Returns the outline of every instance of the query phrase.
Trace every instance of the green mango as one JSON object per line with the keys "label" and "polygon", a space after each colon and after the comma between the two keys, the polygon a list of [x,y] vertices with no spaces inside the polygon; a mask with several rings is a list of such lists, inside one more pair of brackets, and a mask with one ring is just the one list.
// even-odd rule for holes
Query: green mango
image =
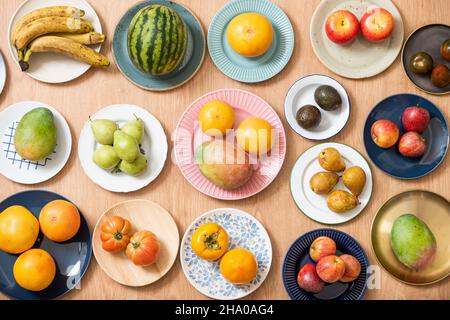
{"label": "green mango", "polygon": [[47,108],[40,107],[31,110],[24,115],[20,121],[15,131],[14,138],[14,145],[16,151],[22,158],[33,161],[44,159],[54,151],[57,141],[57,130],[54,121],[53,113]]}
{"label": "green mango", "polygon": [[404,214],[395,220],[391,230],[391,247],[395,255],[399,261],[409,268],[416,270],[416,271],[425,267],[431,263],[436,253],[436,240],[432,232],[426,224],[417,217],[411,214]]}
{"label": "green mango", "polygon": [[254,171],[253,166],[249,163],[249,159],[248,155],[234,144],[226,142],[227,141],[219,139],[208,141],[197,147],[195,154],[195,161],[201,173],[212,183],[221,188],[229,190],[239,188],[249,181]]}

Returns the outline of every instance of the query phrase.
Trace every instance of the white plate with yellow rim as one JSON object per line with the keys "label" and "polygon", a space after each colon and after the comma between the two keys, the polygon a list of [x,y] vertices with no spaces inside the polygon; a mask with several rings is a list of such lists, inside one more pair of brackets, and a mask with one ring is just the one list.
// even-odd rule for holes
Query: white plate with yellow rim
{"label": "white plate with yellow rim", "polygon": [[[362,155],[356,149],[344,144],[331,142],[317,144],[305,151],[297,160],[291,172],[290,182],[291,196],[301,212],[310,218],[320,223],[333,225],[344,223],[358,216],[364,209],[370,201],[372,192],[373,185],[371,169],[369,165]],[[313,192],[310,186],[310,179],[316,172],[327,171],[319,165],[318,156],[322,150],[330,147],[337,149],[343,158],[347,168],[354,166],[358,166],[362,168],[366,175],[366,183],[361,194],[358,197],[359,204],[355,208],[343,213],[336,213],[330,210],[327,205],[327,195],[320,195]],[[341,178],[333,190],[344,190],[349,191],[344,185]]]}

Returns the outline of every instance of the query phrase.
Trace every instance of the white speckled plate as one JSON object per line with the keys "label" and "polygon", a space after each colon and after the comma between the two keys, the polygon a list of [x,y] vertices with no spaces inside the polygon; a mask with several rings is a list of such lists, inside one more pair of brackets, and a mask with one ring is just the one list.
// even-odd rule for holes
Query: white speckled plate
{"label": "white speckled plate", "polygon": [[[332,71],[344,77],[357,79],[370,77],[379,74],[390,66],[394,61],[398,55],[402,47],[404,35],[404,28],[402,19],[400,14],[393,2],[389,0],[351,0],[347,1],[337,0],[323,0],[316,9],[312,17],[310,27],[310,37],[312,46],[316,55],[325,66]],[[345,46],[334,43],[328,39],[325,30],[325,23],[328,16],[333,12],[337,10],[348,10],[353,13],[360,19],[367,9],[374,6],[384,8],[392,14],[395,20],[395,25],[394,30],[390,38],[378,43],[374,43],[367,41],[360,32],[355,40],[351,43]]]}
{"label": "white speckled plate", "polygon": [[[264,281],[268,274],[271,266],[272,258],[272,245],[268,234],[264,227],[256,218],[245,212],[237,209],[229,208],[222,208],[209,211],[198,218],[190,225],[185,234],[182,241],[180,251],[180,258],[183,271],[185,275],[191,284],[196,289],[203,294],[214,299],[227,300],[239,299],[248,295],[257,290]],[[258,271],[256,277],[250,284],[242,285],[233,285],[226,281],[222,276],[219,268],[220,260],[216,262],[210,262],[197,257],[193,251],[190,244],[191,238],[196,229],[206,222],[214,222],[219,224],[227,231],[229,238],[229,248],[241,247],[250,251],[255,255],[258,263]]]}

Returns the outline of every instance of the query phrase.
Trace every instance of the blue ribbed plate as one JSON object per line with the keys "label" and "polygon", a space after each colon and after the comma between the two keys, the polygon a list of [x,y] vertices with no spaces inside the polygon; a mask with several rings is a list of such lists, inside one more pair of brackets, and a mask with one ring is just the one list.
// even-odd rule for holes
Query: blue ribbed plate
{"label": "blue ribbed plate", "polygon": [[[316,229],[301,236],[291,245],[285,256],[282,269],[282,276],[285,289],[291,299],[296,300],[314,300],[319,299],[328,300],[332,299],[345,300],[359,300],[363,298],[366,291],[367,271],[369,263],[368,259],[363,249],[358,242],[346,233],[333,229]],[[361,272],[358,279],[350,283],[341,283],[327,284],[321,292],[317,294],[308,293],[300,288],[297,283],[297,275],[301,267],[308,263],[316,263],[309,257],[309,249],[314,240],[321,236],[326,236],[333,239],[336,243],[337,247],[337,255],[344,254],[349,254],[355,257],[361,263]]]}
{"label": "blue ribbed plate", "polygon": [[[144,89],[154,91],[164,91],[176,88],[184,84],[192,78],[200,68],[204,59],[205,51],[205,37],[203,29],[200,22],[192,12],[183,6],[172,1],[164,0],[147,0],[138,3],[132,7],[123,15],[114,32],[113,47],[113,52],[116,63],[122,74],[130,81],[136,85]],[[159,77],[152,76],[141,71],[134,66],[128,55],[127,38],[128,28],[134,16],[140,9],[152,4],[158,4],[167,6],[176,11],[182,17],[188,28],[188,45],[185,59],[182,63],[179,69],[167,75]]]}
{"label": "blue ribbed plate", "polygon": [[[229,77],[235,80],[248,83],[254,83],[266,80],[276,75],[284,68],[291,58],[294,46],[294,31],[289,19],[285,13],[277,6],[273,3],[265,0],[235,0],[229,2],[220,9],[213,18],[208,31],[208,50],[213,61],[219,70]],[[226,38],[226,29],[230,21],[237,15],[245,12],[255,12],[263,14],[272,24],[274,31],[274,39],[272,44],[268,51],[262,56],[254,58],[247,58],[239,55],[230,47]]]}
{"label": "blue ribbed plate", "polygon": [[[48,239],[40,233],[36,242],[33,248],[39,248],[48,252],[54,259],[56,266],[56,274],[54,279],[50,286],[43,290],[38,292],[34,292],[23,289],[15,282],[13,274],[13,266],[18,256],[0,251],[0,292],[5,294],[14,299],[34,300],[42,300],[53,299],[67,293],[78,286],[88,267],[92,253],[92,246],[91,237],[88,224],[80,211],[81,224],[78,233],[71,239],[67,241],[59,243],[54,242]],[[0,212],[13,205],[20,205],[25,207],[32,212],[34,216],[38,217],[41,210],[44,205],[51,201],[59,199],[70,201],[65,198],[53,192],[42,190],[31,190],[17,193],[3,200],[0,204]]]}

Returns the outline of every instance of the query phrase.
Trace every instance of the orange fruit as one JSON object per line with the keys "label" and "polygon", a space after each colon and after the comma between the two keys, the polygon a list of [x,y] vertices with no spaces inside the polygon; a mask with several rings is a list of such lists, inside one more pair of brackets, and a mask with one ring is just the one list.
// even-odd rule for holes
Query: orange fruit
{"label": "orange fruit", "polygon": [[0,250],[13,254],[21,253],[29,249],[34,245],[39,233],[39,223],[35,216],[26,208],[18,205],[7,207],[0,215]]}
{"label": "orange fruit", "polygon": [[270,124],[266,120],[258,118],[248,118],[241,122],[238,127],[236,134],[238,144],[246,151],[254,155],[262,155],[271,150],[273,137],[272,128]]}
{"label": "orange fruit", "polygon": [[69,202],[64,200],[55,200],[46,204],[42,209],[39,216],[39,221],[41,230],[46,237],[55,242],[63,242],[69,240],[77,234],[80,226],[80,215],[76,206]]}
{"label": "orange fruit", "polygon": [[226,280],[233,284],[245,284],[251,282],[256,276],[258,268],[256,259],[254,255],[249,251],[241,248],[237,248],[229,251],[223,256],[220,265],[220,269],[223,276]]}
{"label": "orange fruit", "polygon": [[16,281],[22,288],[32,291],[40,291],[48,287],[52,282],[56,273],[56,268],[54,260],[49,253],[41,249],[31,249],[21,254],[17,259],[13,267],[13,274]]}
{"label": "orange fruit", "polygon": [[235,121],[235,115],[233,109],[230,105],[223,101],[219,100],[212,100],[205,104],[202,108],[199,113],[199,121],[203,132],[208,135],[213,136],[221,136],[225,135],[228,129],[232,129]]}
{"label": "orange fruit", "polygon": [[232,49],[242,56],[249,57],[256,57],[264,54],[269,49],[273,39],[273,28],[269,20],[264,15],[257,13],[243,13],[233,18],[229,24],[226,33],[228,42]]}

